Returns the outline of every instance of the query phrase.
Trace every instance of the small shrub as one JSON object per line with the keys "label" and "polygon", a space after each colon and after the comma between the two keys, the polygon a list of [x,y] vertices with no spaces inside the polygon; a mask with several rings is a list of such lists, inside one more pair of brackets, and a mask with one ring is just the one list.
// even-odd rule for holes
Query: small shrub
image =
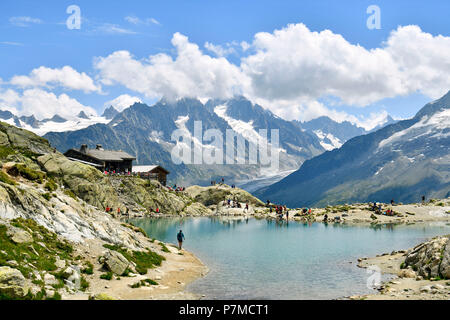
{"label": "small shrub", "polygon": [[81,277],[80,286],[80,290],[84,292],[90,285],[88,281],[83,276]]}
{"label": "small shrub", "polygon": [[43,194],[42,193],[42,197],[48,201],[50,201],[51,197],[52,199],[52,194],[48,192]]}
{"label": "small shrub", "polygon": [[56,191],[58,187],[56,183],[55,183],[53,179],[49,179],[44,186],[45,189],[51,192]]}
{"label": "small shrub", "polygon": [[143,279],[145,280],[141,280],[131,285],[131,288],[138,288],[147,284],[152,285],[157,285],[159,284],[155,281],[151,279]]}
{"label": "small shrub", "polygon": [[53,297],[47,297],[46,300],[61,300],[62,297],[61,296],[59,292],[55,291]]}
{"label": "small shrub", "polygon": [[86,263],[86,267],[82,269],[82,273],[90,275],[94,274],[93,273],[93,269],[94,267],[92,263],[88,262]]}
{"label": "small shrub", "polygon": [[100,274],[100,279],[109,280],[111,280],[113,276],[113,273],[112,272],[109,272],[105,273],[101,275]]}

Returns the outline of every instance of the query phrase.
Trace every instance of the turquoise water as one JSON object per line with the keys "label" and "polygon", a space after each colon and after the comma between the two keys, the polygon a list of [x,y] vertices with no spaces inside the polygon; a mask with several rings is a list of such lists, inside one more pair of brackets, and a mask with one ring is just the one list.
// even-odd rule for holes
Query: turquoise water
{"label": "turquoise water", "polygon": [[168,218],[156,219],[147,218],[129,221],[141,227],[152,237],[170,243],[176,243],[176,233],[181,228],[186,238],[184,247],[195,254],[211,269],[206,277],[200,279],[187,286],[189,291],[206,295],[206,299],[332,299],[350,295],[375,292],[367,287],[367,279],[370,275],[367,270],[356,267],[357,258],[374,256],[386,252],[409,248],[433,236],[450,233],[450,227],[444,223],[376,227],[362,226],[348,226],[318,223],[306,224],[295,222],[286,223],[253,219],[233,221],[216,218]]}

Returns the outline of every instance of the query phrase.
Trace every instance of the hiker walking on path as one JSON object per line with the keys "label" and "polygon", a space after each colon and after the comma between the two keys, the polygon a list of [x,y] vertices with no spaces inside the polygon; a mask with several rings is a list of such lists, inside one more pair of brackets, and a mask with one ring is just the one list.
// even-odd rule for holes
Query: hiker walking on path
{"label": "hiker walking on path", "polygon": [[181,229],[177,235],[177,237],[179,248],[180,251],[182,249],[182,245],[183,241],[185,238],[184,234],[183,233]]}

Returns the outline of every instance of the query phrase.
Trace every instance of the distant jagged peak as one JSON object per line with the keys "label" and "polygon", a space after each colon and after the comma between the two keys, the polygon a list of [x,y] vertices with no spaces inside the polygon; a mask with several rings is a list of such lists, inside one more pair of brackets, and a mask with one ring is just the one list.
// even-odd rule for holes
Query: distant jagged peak
{"label": "distant jagged peak", "polygon": [[84,111],[80,111],[78,115],[77,116],[78,118],[85,119],[89,119],[89,117]]}
{"label": "distant jagged peak", "polygon": [[56,114],[51,118],[50,118],[42,120],[42,122],[53,122],[62,123],[67,121],[68,120]]}
{"label": "distant jagged peak", "polygon": [[14,118],[14,114],[7,110],[0,110],[0,119],[6,120],[9,119]]}
{"label": "distant jagged peak", "polygon": [[111,105],[111,106],[105,109],[102,115],[102,117],[105,117],[107,119],[111,119],[115,117],[119,112],[118,110]]}

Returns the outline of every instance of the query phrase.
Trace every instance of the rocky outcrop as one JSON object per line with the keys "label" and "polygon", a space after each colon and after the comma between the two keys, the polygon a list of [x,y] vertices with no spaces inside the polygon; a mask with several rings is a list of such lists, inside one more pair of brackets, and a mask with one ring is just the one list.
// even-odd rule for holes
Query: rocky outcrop
{"label": "rocky outcrop", "polygon": [[263,202],[246,191],[238,188],[232,188],[227,185],[216,185],[207,187],[193,186],[186,188],[186,193],[196,201],[201,203],[206,206],[216,205],[225,200],[229,199],[238,201],[242,203],[248,203],[254,206],[262,206],[265,204]]}
{"label": "rocky outcrop", "polygon": [[435,278],[450,278],[450,261],[449,257],[450,251],[450,240],[449,242],[450,235],[439,237],[434,238],[415,247],[408,253],[405,259],[404,266],[406,267],[411,266],[418,274],[426,279]]}
{"label": "rocky outcrop", "polygon": [[116,251],[112,250],[108,250],[104,256],[104,266],[110,271],[119,276],[124,274],[128,267],[129,267],[130,263],[122,254]]}
{"label": "rocky outcrop", "polygon": [[34,240],[33,239],[30,233],[22,229],[14,227],[15,226],[10,226],[10,227],[7,232],[7,234],[11,239],[14,243],[18,244],[31,242]]}
{"label": "rocky outcrop", "polygon": [[10,267],[4,266],[0,266],[0,294],[10,298],[19,298],[24,296],[28,291],[25,284],[25,278],[19,270]]}
{"label": "rocky outcrop", "polygon": [[50,153],[37,158],[37,161],[42,168],[51,175],[59,178],[65,186],[71,190],[74,194],[88,203],[99,208],[106,208],[106,206],[119,206],[120,203],[115,191],[108,179],[105,175],[94,167],[70,160],[60,153]]}
{"label": "rocky outcrop", "polygon": [[47,140],[36,135],[26,130],[23,130],[16,127],[0,121],[0,145],[5,146],[14,146],[15,148],[19,148],[28,150],[36,154],[44,154],[48,153],[53,152],[53,148],[52,148]]}

